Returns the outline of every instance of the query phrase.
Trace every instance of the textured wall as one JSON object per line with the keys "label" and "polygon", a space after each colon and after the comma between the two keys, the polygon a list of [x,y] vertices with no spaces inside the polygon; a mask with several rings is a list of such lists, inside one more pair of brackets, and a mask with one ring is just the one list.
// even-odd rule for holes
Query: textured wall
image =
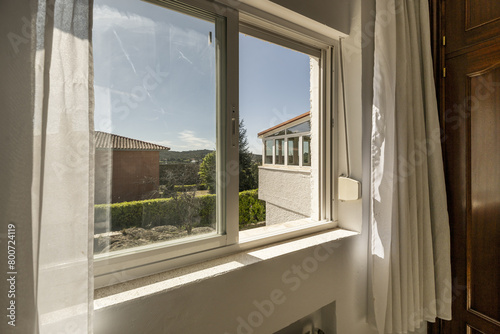
{"label": "textured wall", "polygon": [[[259,170],[259,199],[263,200],[269,203],[305,216],[309,217],[311,213],[311,179],[310,172],[302,172],[284,169],[272,169],[261,167]],[[271,224],[277,223],[266,217],[266,221]]]}
{"label": "textured wall", "polygon": [[95,190],[94,201],[95,204],[101,204],[110,203],[111,199],[111,191],[112,183],[111,185],[112,171],[112,159],[113,155],[111,150],[97,150],[95,156],[94,164],[95,168],[95,175],[94,173],[95,181],[95,185],[94,192]]}
{"label": "textured wall", "polygon": [[266,202],[266,225],[278,224],[305,218],[308,218],[309,216],[295,212],[289,209],[285,209],[278,206],[274,205],[269,202]]}

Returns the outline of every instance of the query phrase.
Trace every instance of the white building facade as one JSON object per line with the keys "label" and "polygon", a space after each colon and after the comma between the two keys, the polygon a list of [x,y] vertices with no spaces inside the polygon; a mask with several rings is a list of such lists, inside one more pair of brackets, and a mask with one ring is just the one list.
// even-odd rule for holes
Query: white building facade
{"label": "white building facade", "polygon": [[315,151],[312,128],[312,115],[310,111],[258,133],[258,137],[262,140],[263,149],[262,158],[263,164],[259,168],[259,199],[266,201],[266,225],[272,225],[313,217],[312,200],[315,189],[315,178],[313,157]]}

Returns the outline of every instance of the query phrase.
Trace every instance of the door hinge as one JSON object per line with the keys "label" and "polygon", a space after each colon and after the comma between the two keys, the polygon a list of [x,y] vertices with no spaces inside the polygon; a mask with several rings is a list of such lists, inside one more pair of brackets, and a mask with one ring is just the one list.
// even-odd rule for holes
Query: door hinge
{"label": "door hinge", "polygon": [[446,36],[443,36],[442,39],[442,45],[445,46],[446,44]]}
{"label": "door hinge", "polygon": [[443,76],[445,79],[446,75],[446,67],[444,67],[443,70]]}

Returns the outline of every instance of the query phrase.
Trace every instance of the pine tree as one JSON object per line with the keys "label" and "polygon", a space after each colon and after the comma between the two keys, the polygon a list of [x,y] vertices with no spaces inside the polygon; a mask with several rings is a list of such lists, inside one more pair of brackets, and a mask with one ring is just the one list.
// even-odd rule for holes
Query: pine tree
{"label": "pine tree", "polygon": [[[242,118],[239,125],[239,191],[249,190],[258,188],[258,167],[257,163],[253,161],[253,155],[250,151],[247,136],[247,131],[244,125],[244,122]],[[216,169],[215,170],[216,160],[216,155],[215,151],[205,156],[201,164],[199,173],[201,181],[206,184],[211,193],[215,193]]]}
{"label": "pine tree", "polygon": [[249,190],[258,188],[258,173],[256,173],[256,164],[253,160],[253,154],[249,150],[249,146],[247,136],[247,131],[244,125],[243,119],[241,119],[239,125],[239,191]]}

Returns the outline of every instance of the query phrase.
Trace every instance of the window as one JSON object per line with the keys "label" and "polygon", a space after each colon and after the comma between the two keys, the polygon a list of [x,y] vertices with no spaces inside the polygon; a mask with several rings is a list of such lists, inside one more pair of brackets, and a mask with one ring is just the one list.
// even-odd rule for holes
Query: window
{"label": "window", "polygon": [[284,155],[285,147],[285,140],[283,139],[276,139],[275,142],[275,153],[276,151],[275,158],[275,164],[279,165],[283,165],[285,162],[285,153]]}
{"label": "window", "polygon": [[265,155],[264,160],[266,164],[272,164],[273,162],[273,140],[265,140]]}
{"label": "window", "polygon": [[289,134],[293,134],[302,133],[306,132],[306,133],[310,132],[310,121],[306,121],[297,125],[287,128],[286,133]]}
{"label": "window", "polygon": [[225,214],[220,198],[226,190],[215,182],[217,175],[203,178],[206,173],[220,170],[223,134],[216,131],[222,108],[221,98],[224,93],[224,85],[219,79],[221,71],[225,19],[215,15],[199,14],[180,8],[168,8],[134,0],[121,1],[97,0],[94,8],[95,115],[96,163],[95,204],[95,254],[110,252],[141,246],[193,237],[221,235],[224,231],[222,220]]}
{"label": "window", "polygon": [[[327,44],[314,40],[309,46],[302,36],[282,29],[277,32],[260,29],[255,17],[239,16],[236,10],[208,2],[196,1],[196,7],[191,6],[192,0],[151,2],[134,0],[95,0],[93,29],[95,106],[96,181],[95,190],[95,259],[96,286],[111,285],[115,276],[130,279],[232,251],[327,228],[332,219],[331,188],[324,180],[331,171],[331,162],[310,159],[330,150],[331,131],[323,124],[330,124],[331,117],[328,88],[332,50]],[[280,192],[287,194],[288,208],[269,198]],[[278,174],[266,168],[273,166],[299,174]],[[290,185],[308,193],[299,194],[288,189]]]}
{"label": "window", "polygon": [[302,164],[304,166],[311,166],[311,158],[310,149],[311,137],[307,135],[302,137],[302,159],[303,157]]}
{"label": "window", "polygon": [[291,138],[288,138],[288,143],[287,141],[288,149],[288,165],[291,165],[289,166],[295,165],[295,166],[299,165],[299,137],[295,137]]}
{"label": "window", "polygon": [[[304,114],[294,118],[293,120],[284,122],[267,130],[262,131],[259,136],[266,144],[266,152],[262,154],[267,154],[273,150],[273,142],[276,152],[276,157],[274,161],[264,158],[265,164],[269,165],[274,164],[274,165],[299,166],[311,166],[311,149],[310,120],[303,121],[304,118],[310,118],[310,111]],[[286,164],[283,154],[283,150],[286,150],[287,154]],[[267,138],[273,138],[278,137],[281,139],[270,140]],[[289,125],[291,124],[295,124],[297,121],[302,123],[295,125]]]}

